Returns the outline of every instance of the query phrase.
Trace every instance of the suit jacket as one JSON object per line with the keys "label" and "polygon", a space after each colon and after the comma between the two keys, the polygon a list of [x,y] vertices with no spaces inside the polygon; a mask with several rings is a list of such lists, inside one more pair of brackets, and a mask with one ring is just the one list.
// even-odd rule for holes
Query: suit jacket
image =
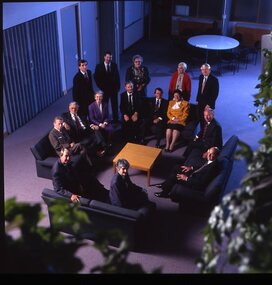
{"label": "suit jacket", "polygon": [[189,104],[187,101],[183,100],[181,101],[180,108],[178,109],[172,109],[176,102],[177,101],[171,100],[168,105],[167,116],[169,120],[167,121],[169,122],[171,121],[173,117],[175,117],[179,120],[177,124],[179,124],[185,126],[186,120],[189,114]]}
{"label": "suit jacket", "polygon": [[219,90],[219,84],[218,80],[215,76],[211,74],[209,75],[204,88],[203,93],[202,95],[201,93],[202,85],[204,76],[201,74],[199,77],[199,83],[197,96],[196,100],[198,103],[201,111],[203,110],[206,105],[208,105],[213,109],[215,109],[215,103],[218,96]]}
{"label": "suit jacket", "polygon": [[78,179],[78,178],[75,174],[74,170],[73,170],[70,162],[69,165],[65,166],[60,162],[59,158],[54,165],[51,171],[52,175],[52,181],[54,189],[56,192],[70,199],[73,193],[74,194],[80,194],[80,185]]}
{"label": "suit jacket", "polygon": [[92,123],[96,125],[99,125],[100,123],[107,122],[108,124],[109,120],[109,116],[108,105],[106,102],[102,102],[102,114],[101,112],[96,102],[96,101],[89,105],[88,110],[88,116],[90,123]]}
{"label": "suit jacket", "polygon": [[[182,95],[184,100],[189,101],[191,96],[191,79],[188,73],[185,72],[183,76],[182,87]],[[170,81],[168,96],[168,100],[172,100],[173,98],[173,94],[175,89],[177,89],[176,86],[177,81],[178,77],[178,71],[174,72]]]}
{"label": "suit jacket", "polygon": [[167,115],[168,101],[163,98],[161,98],[161,103],[159,109],[156,110],[156,98],[154,97],[150,98],[149,99],[149,103],[148,101],[149,106],[148,107],[149,111],[148,112],[149,118],[151,121],[159,117],[161,117],[163,122],[166,123],[167,119]]}
{"label": "suit jacket", "polygon": [[87,115],[87,111],[89,104],[91,104],[94,100],[94,93],[92,81],[92,72],[89,70],[87,70],[88,75],[88,79],[84,78],[84,76],[79,70],[77,73],[74,77],[73,80],[73,90],[72,88],[73,100],[75,101],[79,104],[81,113],[82,113],[83,110],[84,115]]}
{"label": "suit jacket", "polygon": [[218,173],[219,172],[218,165],[218,161],[216,160],[211,163],[203,166],[197,170],[195,171],[189,176],[187,181],[178,181],[191,188],[193,188],[197,190],[205,189],[205,188]]}
{"label": "suit jacket", "polygon": [[68,133],[64,127],[62,127],[61,130],[61,132],[57,130],[54,128],[50,131],[49,136],[49,140],[51,144],[55,150],[58,155],[59,155],[62,148],[70,148],[70,143],[74,142],[73,141],[70,137]]}
{"label": "suit jacket", "polygon": [[140,113],[141,103],[140,99],[136,94],[134,91],[132,95],[133,104],[133,108],[131,111],[129,103],[128,98],[127,92],[126,91],[120,94],[120,111],[123,117],[125,114],[128,115],[130,117],[132,116],[134,112],[136,112]]}
{"label": "suit jacket", "polygon": [[98,88],[102,90],[105,93],[110,95],[118,93],[118,92],[120,88],[120,77],[118,69],[117,64],[113,62],[110,63],[110,72],[107,72],[105,67],[104,62],[103,62],[96,65],[94,76],[94,79]]}
{"label": "suit jacket", "polygon": [[90,129],[89,124],[86,120],[81,117],[83,116],[79,116],[82,122],[85,127],[85,129],[79,129],[72,117],[71,113],[70,112],[66,112],[61,115],[64,121],[65,122],[70,126],[70,130],[68,131],[67,131],[72,140],[76,142],[80,142],[83,139],[87,137],[92,136],[93,131]]}
{"label": "suit jacket", "polygon": [[[125,79],[126,82],[131,81],[134,85],[134,92],[138,93],[141,97],[145,97],[146,95],[146,87],[149,83],[151,79],[150,78],[148,69],[144,66],[141,66],[140,68],[142,75],[141,77],[136,76],[134,66],[132,65],[127,69]],[[138,86],[142,84],[145,84],[145,87],[139,93],[137,90]]]}
{"label": "suit jacket", "polygon": [[94,199],[106,202],[109,202],[109,197],[108,199],[109,192],[96,178],[92,173],[88,165],[82,160],[74,167],[70,161],[66,166],[61,163],[59,158],[54,165],[52,169],[52,179],[54,190],[60,194],[70,199],[72,194],[76,194],[88,199]]}
{"label": "suit jacket", "polygon": [[116,173],[111,180],[109,197],[112,205],[133,209],[137,209],[141,207],[147,200],[148,202],[148,197],[145,191],[140,187],[133,183],[130,179],[129,175],[126,175],[124,179],[119,173]]}
{"label": "suit jacket", "polygon": [[199,141],[201,142],[203,147],[203,151],[207,151],[210,148],[214,146],[215,147],[219,147],[217,148],[222,149],[223,142],[222,141],[222,129],[219,123],[214,119],[213,119],[207,127],[207,129],[205,133],[205,137],[203,138],[202,138],[204,130],[204,124],[198,135],[199,139],[197,139],[197,143]]}

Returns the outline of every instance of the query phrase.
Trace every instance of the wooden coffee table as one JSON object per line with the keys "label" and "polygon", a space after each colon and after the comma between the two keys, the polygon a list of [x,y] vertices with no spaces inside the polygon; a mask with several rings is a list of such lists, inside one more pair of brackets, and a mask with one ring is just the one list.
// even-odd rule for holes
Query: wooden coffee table
{"label": "wooden coffee table", "polygon": [[118,159],[125,159],[129,162],[131,167],[139,170],[146,171],[147,171],[147,186],[150,186],[150,172],[157,158],[160,154],[161,153],[161,149],[148,146],[138,145],[140,144],[127,143],[124,147],[117,155],[113,160],[114,173],[116,173],[116,163]]}

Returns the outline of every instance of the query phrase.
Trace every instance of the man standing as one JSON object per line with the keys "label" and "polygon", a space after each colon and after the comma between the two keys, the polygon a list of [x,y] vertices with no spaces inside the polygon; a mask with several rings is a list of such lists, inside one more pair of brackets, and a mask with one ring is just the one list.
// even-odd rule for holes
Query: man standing
{"label": "man standing", "polygon": [[206,63],[201,66],[201,73],[202,73],[199,77],[199,82],[197,96],[196,100],[198,105],[199,115],[199,117],[202,124],[204,121],[203,115],[204,113],[204,109],[207,107],[213,109],[215,109],[215,103],[218,96],[219,90],[219,84],[218,80],[215,76],[211,74],[211,66],[207,63]]}
{"label": "man standing", "polygon": [[94,92],[92,82],[92,73],[91,71],[87,69],[88,62],[85,60],[81,59],[79,60],[78,61],[78,66],[79,70],[77,74],[74,76],[73,81],[73,91],[72,89],[73,97],[73,101],[76,101],[79,105],[79,115],[86,120],[88,112],[88,107],[94,100]]}
{"label": "man standing", "polygon": [[116,123],[118,122],[118,93],[120,89],[120,78],[118,68],[116,63],[112,62],[112,55],[110,51],[106,51],[104,55],[104,62],[102,63],[97,64],[95,69],[94,78],[95,81],[97,86],[103,91],[104,95],[103,100],[108,104],[109,99],[111,100],[112,116],[113,122]]}

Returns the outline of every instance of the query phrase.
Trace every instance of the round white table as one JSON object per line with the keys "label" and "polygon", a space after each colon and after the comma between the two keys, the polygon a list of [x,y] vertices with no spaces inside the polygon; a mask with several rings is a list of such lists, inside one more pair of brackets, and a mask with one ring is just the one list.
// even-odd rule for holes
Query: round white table
{"label": "round white table", "polygon": [[231,49],[236,47],[239,46],[239,41],[233,38],[225,36],[219,35],[197,35],[199,36],[194,36],[189,38],[188,41],[189,44],[195,47],[201,48],[206,50],[206,63],[208,60],[208,50],[218,50],[216,51]]}

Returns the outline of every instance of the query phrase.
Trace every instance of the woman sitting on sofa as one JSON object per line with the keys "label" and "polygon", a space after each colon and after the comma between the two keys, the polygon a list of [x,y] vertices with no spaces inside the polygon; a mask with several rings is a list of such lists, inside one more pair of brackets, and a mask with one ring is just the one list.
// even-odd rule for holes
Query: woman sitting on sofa
{"label": "woman sitting on sofa", "polygon": [[167,114],[168,120],[166,128],[166,144],[165,151],[168,152],[172,152],[174,148],[176,142],[180,135],[181,130],[183,129],[186,123],[186,120],[189,114],[189,103],[182,98],[182,94],[180,90],[176,89],[174,92],[173,96],[173,100],[170,101],[168,107]]}

